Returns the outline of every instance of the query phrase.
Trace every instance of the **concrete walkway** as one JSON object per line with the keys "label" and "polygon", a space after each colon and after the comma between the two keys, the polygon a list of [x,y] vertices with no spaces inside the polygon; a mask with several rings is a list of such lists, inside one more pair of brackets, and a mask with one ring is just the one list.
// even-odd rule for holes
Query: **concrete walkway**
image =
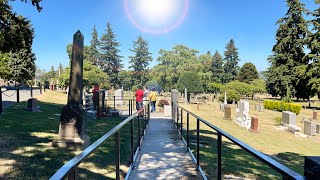
{"label": "concrete walkway", "polygon": [[141,150],[138,155],[137,161],[135,163],[135,168],[131,173],[129,179],[133,180],[146,179],[150,180],[171,179],[181,179],[186,180],[197,179],[201,179],[196,170],[196,168],[192,161],[190,155],[186,152],[186,147],[183,142],[180,138],[177,132],[171,119],[163,117],[163,114],[152,114],[143,143],[142,142]]}

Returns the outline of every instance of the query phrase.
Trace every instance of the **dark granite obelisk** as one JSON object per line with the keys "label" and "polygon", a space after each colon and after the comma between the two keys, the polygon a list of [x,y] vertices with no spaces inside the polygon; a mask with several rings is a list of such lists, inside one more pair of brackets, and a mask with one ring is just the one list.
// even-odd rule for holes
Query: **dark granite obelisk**
{"label": "dark granite obelisk", "polygon": [[84,111],[82,105],[82,100],[83,82],[82,84],[83,76],[83,56],[84,38],[80,31],[78,31],[74,34],[73,39],[72,56],[70,73],[69,88],[67,105],[62,108],[60,119],[59,134],[59,138],[54,140],[52,143],[53,146],[58,147],[70,148],[83,150],[90,145],[90,138],[86,134],[86,121],[83,117]]}

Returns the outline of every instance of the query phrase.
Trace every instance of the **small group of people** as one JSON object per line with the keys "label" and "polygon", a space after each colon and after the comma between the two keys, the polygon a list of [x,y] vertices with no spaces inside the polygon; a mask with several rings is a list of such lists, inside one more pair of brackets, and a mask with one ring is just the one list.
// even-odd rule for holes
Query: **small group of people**
{"label": "small group of people", "polygon": [[150,93],[146,86],[143,91],[142,86],[140,86],[139,84],[138,89],[135,94],[136,100],[136,109],[138,110],[144,107],[142,106],[148,102],[147,100],[151,101],[150,102],[151,108],[151,113],[156,113],[156,101],[157,93],[155,88],[152,88],[151,92]]}

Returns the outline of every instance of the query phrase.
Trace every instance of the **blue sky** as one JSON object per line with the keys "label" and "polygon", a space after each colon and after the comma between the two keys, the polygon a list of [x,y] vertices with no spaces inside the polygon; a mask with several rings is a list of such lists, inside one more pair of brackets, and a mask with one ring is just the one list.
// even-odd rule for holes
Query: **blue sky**
{"label": "blue sky", "polygon": [[[151,67],[157,63],[156,60],[160,48],[170,50],[175,44],[183,44],[198,50],[203,54],[209,51],[213,52],[217,49],[221,54],[225,50],[225,46],[232,37],[234,39],[239,52],[240,60],[239,65],[241,66],[246,62],[250,62],[254,63],[259,71],[265,70],[268,66],[267,58],[271,53],[272,46],[275,44],[276,21],[285,15],[287,9],[285,0],[189,0],[189,6],[188,11],[184,19],[178,27],[167,33],[159,34],[154,34],[142,31],[134,26],[128,17],[124,7],[124,0],[96,0],[92,1],[84,0],[44,0],[41,4],[43,9],[40,13],[30,4],[25,4],[18,1],[10,3],[17,12],[30,19],[35,30],[35,37],[33,45],[33,51],[35,52],[37,59],[36,63],[39,68],[49,70],[52,64],[56,69],[61,61],[63,66],[67,66],[69,62],[66,52],[66,48],[67,44],[72,43],[72,36],[78,29],[82,32],[85,38],[85,45],[90,45],[92,27],[96,25],[99,37],[105,31],[106,23],[110,22],[113,29],[117,36],[117,40],[122,44],[120,48],[124,66],[127,68],[129,60],[128,56],[133,54],[128,50],[132,47],[133,43],[140,34],[149,42],[149,49],[152,54],[154,59],[150,66]],[[171,0],[180,2],[176,7],[176,13],[171,19],[181,16],[185,0]],[[300,0],[305,3],[307,8],[311,10],[317,8],[313,0]],[[129,11],[135,9],[132,4],[134,0],[128,0],[129,4]]]}

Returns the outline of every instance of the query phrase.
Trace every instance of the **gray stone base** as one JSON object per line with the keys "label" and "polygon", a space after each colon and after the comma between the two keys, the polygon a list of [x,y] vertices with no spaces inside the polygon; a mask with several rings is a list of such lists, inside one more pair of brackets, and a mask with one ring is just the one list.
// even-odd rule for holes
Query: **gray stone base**
{"label": "gray stone base", "polygon": [[90,137],[86,135],[81,139],[82,138],[60,138],[53,140],[52,145],[53,147],[66,148],[74,149],[79,150],[83,150],[89,146],[90,144]]}

